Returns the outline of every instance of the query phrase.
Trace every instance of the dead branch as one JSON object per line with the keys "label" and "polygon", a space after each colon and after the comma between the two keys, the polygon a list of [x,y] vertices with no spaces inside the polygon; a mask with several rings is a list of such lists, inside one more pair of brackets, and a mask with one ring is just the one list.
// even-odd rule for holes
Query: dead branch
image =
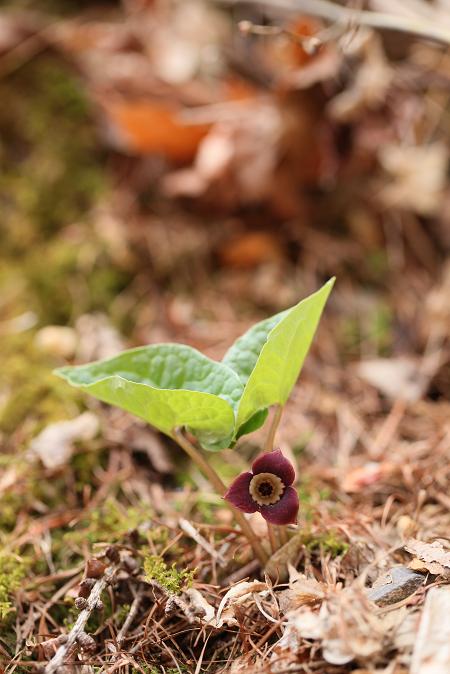
{"label": "dead branch", "polygon": [[215,550],[213,546],[209,544],[207,540],[200,534],[190,522],[183,518],[180,518],[179,523],[181,529],[199,545],[223,568],[227,566],[227,562],[222,555]]}
{"label": "dead branch", "polygon": [[142,588],[140,588],[135,597],[129,611],[127,616],[120,630],[117,635],[115,644],[110,644],[109,647],[110,651],[116,655],[116,660],[122,645],[128,633],[130,627],[138,612],[142,602],[143,598]]}
{"label": "dead branch", "polygon": [[44,674],[58,674],[59,668],[63,666],[72,649],[78,644],[82,647],[87,643],[86,638],[90,638],[85,632],[86,624],[92,613],[101,603],[101,595],[106,588],[113,580],[118,568],[117,563],[107,568],[101,578],[96,581],[86,602],[86,606],[80,613],[65,642],[60,646],[52,659],[45,667]]}
{"label": "dead branch", "polygon": [[301,12],[308,15],[321,18],[327,21],[346,26],[360,25],[381,30],[386,30],[405,33],[422,39],[429,40],[448,46],[450,42],[450,31],[444,26],[426,21],[421,17],[413,18],[365,10],[358,10],[335,4],[327,0],[220,0],[222,4],[231,5],[243,4],[263,6],[277,13],[297,14]]}

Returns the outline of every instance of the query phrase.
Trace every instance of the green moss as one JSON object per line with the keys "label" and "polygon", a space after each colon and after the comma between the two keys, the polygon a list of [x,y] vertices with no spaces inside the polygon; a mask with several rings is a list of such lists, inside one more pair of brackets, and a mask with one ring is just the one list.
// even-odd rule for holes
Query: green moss
{"label": "green moss", "polygon": [[3,307],[10,305],[10,314],[15,317],[22,311],[35,311],[40,324],[69,323],[76,315],[98,309],[108,312],[109,305],[128,283],[129,275],[115,265],[89,225],[90,212],[107,189],[103,156],[98,151],[97,133],[82,86],[70,68],[54,55],[44,54],[0,82],[0,99],[9,102],[0,109],[0,239],[2,243],[3,268],[0,272],[0,289]]}
{"label": "green moss", "polygon": [[8,533],[14,529],[17,521],[18,515],[23,507],[23,498],[19,493],[12,491],[7,491],[0,496],[0,543],[2,538],[1,534]]}
{"label": "green moss", "polygon": [[147,508],[124,507],[115,499],[109,498],[102,505],[88,513],[87,517],[79,522],[74,529],[64,534],[63,538],[66,543],[77,546],[87,541],[92,545],[103,542],[110,544],[121,541],[126,534],[148,524],[151,515]]}
{"label": "green moss", "polygon": [[72,390],[51,373],[55,362],[34,346],[33,335],[28,332],[0,339],[0,348],[2,352],[2,388],[6,400],[0,408],[0,431],[8,434],[13,431],[27,419],[29,433],[35,433],[47,424],[62,418],[73,416],[82,406],[82,396],[76,391]]}
{"label": "green moss", "polygon": [[169,529],[164,526],[159,526],[153,527],[147,532],[147,538],[152,541],[153,545],[160,545],[164,547],[167,545],[169,538]]}
{"label": "green moss", "polygon": [[329,499],[331,495],[331,490],[327,487],[319,486],[311,482],[307,475],[303,475],[299,480],[299,484],[297,488],[300,504],[300,509],[303,519],[308,522],[313,521],[317,508],[318,503]]}
{"label": "green moss", "polygon": [[329,530],[325,532],[312,533],[311,531],[305,530],[300,534],[303,545],[311,552],[319,551],[325,555],[329,554],[332,558],[346,554],[349,548],[349,544],[343,540],[339,533],[333,530]]}
{"label": "green moss", "polygon": [[175,562],[170,566],[166,563],[162,557],[157,555],[147,555],[144,559],[144,570],[147,581],[155,581],[165,589],[170,594],[179,594],[184,590],[191,587],[195,573],[193,570],[177,570]]}
{"label": "green moss", "polygon": [[360,356],[361,346],[363,344],[365,350],[375,353],[381,356],[389,354],[391,348],[393,331],[392,328],[392,309],[381,299],[372,303],[367,301],[367,307],[363,314],[345,316],[341,320],[338,332],[338,341],[345,355],[352,358]]}
{"label": "green moss", "polygon": [[30,561],[16,554],[7,552],[0,552],[0,623],[7,619],[11,612],[15,610],[11,600],[12,595],[21,587],[23,580],[26,576],[30,567]]}
{"label": "green moss", "polygon": [[0,98],[9,102],[0,112],[0,133],[3,140],[0,151],[0,200],[3,204],[1,225],[3,250],[19,255],[25,253],[28,247],[49,233],[76,220],[92,206],[102,189],[104,181],[99,155],[95,153],[95,129],[90,119],[87,101],[73,72],[59,59],[45,54],[7,78],[3,78],[0,84]]}

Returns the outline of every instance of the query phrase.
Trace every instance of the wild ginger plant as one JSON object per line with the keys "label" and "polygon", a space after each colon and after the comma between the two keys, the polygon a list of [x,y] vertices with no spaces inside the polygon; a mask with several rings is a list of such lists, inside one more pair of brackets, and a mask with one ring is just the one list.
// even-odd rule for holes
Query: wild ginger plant
{"label": "wild ginger plant", "polygon": [[[287,401],[304,363],[326,302],[335,281],[331,278],[323,287],[294,306],[254,325],[233,344],[220,362],[212,360],[193,348],[182,344],[154,344],[125,351],[115,357],[85,365],[60,368],[55,372],[73,386],[89,393],[102,401],[119,407],[144,420],[176,441],[205,474],[213,486],[233,507],[236,518],[261,562],[266,562],[267,554],[243,513],[259,511],[268,522],[282,525],[295,521],[298,509],[298,497],[291,485],[294,479],[293,468],[280,452],[268,457],[267,453],[273,449],[274,433],[283,407]],[[209,463],[203,450],[217,451],[234,446],[239,438],[261,427],[267,419],[269,407],[277,407],[266,447],[266,454],[253,463],[252,470],[239,476],[228,489]],[[273,548],[274,540],[269,523],[269,533]]]}

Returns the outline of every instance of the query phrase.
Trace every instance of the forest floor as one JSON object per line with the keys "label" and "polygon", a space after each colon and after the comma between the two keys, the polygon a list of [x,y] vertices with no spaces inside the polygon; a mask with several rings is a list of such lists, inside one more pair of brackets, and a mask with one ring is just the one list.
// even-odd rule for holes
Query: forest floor
{"label": "forest floor", "polygon": [[[8,674],[34,671],[179,673],[222,672],[439,674],[450,671],[450,532],[450,302],[450,188],[447,182],[450,68],[446,48],[402,34],[379,34],[352,26],[330,31],[316,19],[268,13],[276,29],[264,37],[237,30],[239,20],[266,21],[258,7],[225,9],[209,3],[83,3],[55,0],[32,12],[26,2],[4,3],[0,12],[0,101],[0,221],[0,354],[0,671]],[[297,302],[333,275],[337,281],[297,387],[283,413],[275,442],[296,465],[300,508],[299,524],[288,528],[289,541],[262,570],[227,506],[174,443],[125,413],[88,398],[51,374],[55,367],[107,357],[127,347],[166,341],[186,343],[217,359],[250,324]],[[227,485],[264,446],[265,427],[230,449],[207,457]],[[269,552],[265,523],[257,513],[248,518]],[[74,643],[66,641],[82,613],[87,619]],[[51,659],[65,644],[64,664],[52,671]]]}

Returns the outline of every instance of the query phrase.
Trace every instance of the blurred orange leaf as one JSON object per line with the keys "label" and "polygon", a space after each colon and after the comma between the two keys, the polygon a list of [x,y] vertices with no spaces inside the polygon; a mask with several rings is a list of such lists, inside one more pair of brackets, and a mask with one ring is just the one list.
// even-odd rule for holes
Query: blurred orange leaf
{"label": "blurred orange leaf", "polygon": [[227,266],[244,269],[250,269],[257,266],[262,263],[272,261],[280,260],[282,257],[282,252],[280,244],[273,234],[264,232],[250,232],[241,235],[229,241],[223,246],[219,252],[219,256],[222,263]]}
{"label": "blurred orange leaf", "polygon": [[200,142],[210,129],[211,124],[188,124],[183,122],[180,113],[173,104],[152,100],[108,102],[105,107],[109,122],[112,126],[112,131],[117,141],[128,150],[140,154],[160,154],[176,162],[189,162],[193,160]]}

